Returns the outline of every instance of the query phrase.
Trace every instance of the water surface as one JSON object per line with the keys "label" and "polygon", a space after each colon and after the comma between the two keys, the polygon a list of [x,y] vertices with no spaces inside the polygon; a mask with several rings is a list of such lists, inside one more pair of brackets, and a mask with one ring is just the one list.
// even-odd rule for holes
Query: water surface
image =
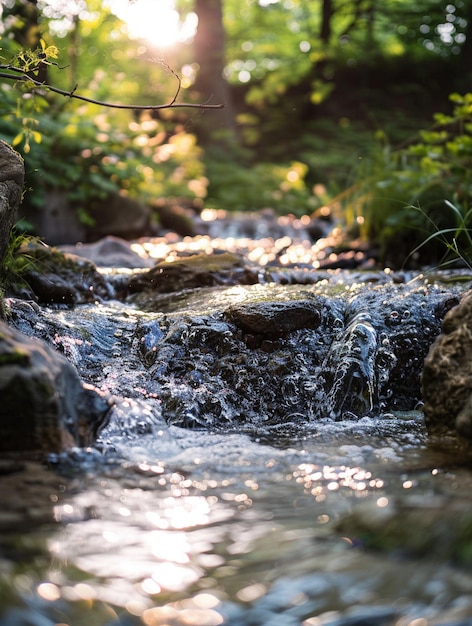
{"label": "water surface", "polygon": [[[4,595],[2,624],[69,624],[73,626],[120,624],[230,624],[279,625],[371,624],[412,625],[472,623],[472,576],[469,557],[462,560],[451,541],[444,547],[433,527],[456,533],[454,518],[469,505],[472,474],[455,442],[436,444],[424,431],[421,413],[415,412],[341,423],[322,421],[301,432],[296,423],[280,432],[271,428],[245,434],[192,431],[171,427],[168,432],[148,433],[139,438],[114,437],[114,453],[78,449],[53,461],[64,477],[61,488],[54,490],[38,481],[38,488],[50,501],[54,523],[30,523],[27,533],[18,534],[11,528],[3,541],[2,580]],[[405,514],[404,543],[371,547],[370,539],[398,512]],[[411,528],[409,515],[419,513],[420,525]]]}

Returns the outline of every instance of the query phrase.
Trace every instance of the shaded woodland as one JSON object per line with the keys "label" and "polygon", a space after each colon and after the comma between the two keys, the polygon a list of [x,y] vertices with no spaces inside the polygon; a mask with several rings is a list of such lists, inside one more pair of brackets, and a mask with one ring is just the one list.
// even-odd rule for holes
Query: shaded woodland
{"label": "shaded woodland", "polygon": [[[223,110],[176,108],[128,110],[108,108],[62,96],[23,82],[3,79],[1,84],[0,137],[13,145],[25,158],[27,175],[24,211],[42,211],[51,189],[64,192],[80,222],[91,221],[90,207],[99,206],[114,192],[144,202],[239,211],[255,211],[269,207],[279,214],[312,215],[329,213],[344,224],[351,237],[360,237],[378,247],[381,260],[390,260],[389,251],[400,235],[404,244],[395,261],[397,265],[419,246],[427,260],[441,261],[444,250],[467,261],[470,251],[469,226],[471,156],[472,2],[361,0],[349,3],[338,0],[181,0],[174,3],[182,25],[191,17],[197,25],[195,32],[173,45],[132,37],[111,4],[91,0],[75,2],[2,0],[1,63],[29,72],[36,81],[95,100],[148,107],[169,103],[224,104]],[[432,234],[441,240],[430,253],[424,243]],[[37,51],[55,54],[38,63]],[[27,218],[21,228],[29,229]]]}

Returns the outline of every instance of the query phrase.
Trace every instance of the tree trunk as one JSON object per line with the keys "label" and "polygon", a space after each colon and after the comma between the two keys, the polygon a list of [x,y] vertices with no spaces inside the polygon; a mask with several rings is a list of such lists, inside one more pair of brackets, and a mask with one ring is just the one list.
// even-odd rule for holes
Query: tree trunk
{"label": "tree trunk", "polygon": [[224,77],[225,59],[225,34],[222,16],[222,0],[196,0],[195,11],[198,17],[198,26],[194,41],[194,56],[199,68],[194,88],[198,91],[203,102],[218,103],[224,104],[224,109],[203,113],[197,123],[197,133],[203,143],[214,143],[216,135],[220,140],[226,137],[228,141],[235,140],[236,126],[229,85]]}
{"label": "tree trunk", "polygon": [[330,41],[331,37],[332,28],[331,27],[331,21],[334,13],[333,0],[323,0],[322,4],[321,17],[320,39],[324,44],[328,45]]}

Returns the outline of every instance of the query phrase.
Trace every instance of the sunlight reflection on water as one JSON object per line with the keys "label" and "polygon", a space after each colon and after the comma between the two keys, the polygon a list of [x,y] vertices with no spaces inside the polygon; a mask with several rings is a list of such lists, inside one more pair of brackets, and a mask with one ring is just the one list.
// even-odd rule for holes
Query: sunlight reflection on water
{"label": "sunlight reflection on water", "polygon": [[[234,592],[239,601],[249,602],[265,589],[268,581],[255,588],[250,567],[246,575],[242,563],[257,558],[265,562],[275,557],[274,549],[286,558],[298,543],[310,545],[319,531],[334,518],[339,507],[332,501],[333,495],[340,501],[348,494],[362,496],[384,488],[383,480],[361,467],[344,465],[335,466],[302,461],[305,451],[281,450],[256,444],[243,435],[213,436],[197,432],[193,438],[197,446],[187,449],[187,468],[175,473],[148,461],[137,464],[135,482],[124,486],[121,480],[101,480],[98,492],[96,484],[55,507],[55,517],[66,526],[49,542],[58,578],[62,568],[72,565],[89,577],[87,588],[64,584],[54,587],[40,587],[43,598],[64,594],[69,598],[90,595],[94,600],[111,603],[139,615],[146,625],[166,623],[158,620],[173,616],[177,623],[220,624],[221,617],[214,609],[220,600],[228,597],[228,584],[241,567]],[[231,467],[232,477],[206,478],[204,445],[207,459],[223,456]],[[193,589],[192,606],[153,607],[156,597],[168,598],[169,593],[182,593]],[[226,449],[231,444],[242,453],[239,466],[232,463]],[[203,597],[216,604],[208,607],[200,606]],[[54,584],[54,573],[49,584]]]}
{"label": "sunlight reflection on water", "polygon": [[[433,565],[419,559],[397,559],[363,550],[359,535],[351,525],[338,526],[359,508],[379,529],[396,517],[397,505],[433,512],[444,508],[443,494],[454,484],[457,499],[461,482],[454,474],[435,469],[418,471],[415,467],[438,467],[426,455],[423,430],[414,431],[418,416],[410,415],[386,420],[366,419],[361,423],[317,424],[312,433],[275,447],[243,435],[171,430],[180,443],[177,454],[165,463],[152,460],[157,450],[151,447],[146,461],[143,450],[130,449],[130,459],[114,465],[99,467],[79,477],[53,503],[58,526],[48,539],[50,565],[37,582],[32,575],[14,578],[17,589],[51,607],[68,607],[53,623],[71,626],[171,625],[265,625],[276,616],[282,626],[307,624],[327,625],[352,607],[368,612],[378,605],[390,617],[379,623],[396,624],[403,614],[405,624],[454,609],[455,614],[472,615],[472,603],[465,598],[472,582],[469,574],[441,561]],[[356,433],[362,431],[362,437],[356,446]],[[460,489],[468,493],[468,481]]]}

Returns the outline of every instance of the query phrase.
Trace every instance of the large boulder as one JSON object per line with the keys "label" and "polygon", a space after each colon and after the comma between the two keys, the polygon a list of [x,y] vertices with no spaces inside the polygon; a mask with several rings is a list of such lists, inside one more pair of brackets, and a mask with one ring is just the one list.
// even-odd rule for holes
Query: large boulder
{"label": "large boulder", "polygon": [[16,219],[18,207],[21,201],[24,179],[24,165],[22,157],[6,143],[0,140],[0,265],[8,248],[10,233]]}
{"label": "large boulder", "polygon": [[422,392],[424,403],[424,410],[426,423],[430,431],[450,430],[456,428],[460,434],[472,438],[472,291],[468,291],[463,297],[460,303],[449,311],[444,318],[441,333],[432,345],[425,360],[422,376]]}
{"label": "large boulder", "polygon": [[75,445],[84,446],[92,442],[110,407],[110,401],[95,389],[82,383],[73,365],[64,357],[42,342],[27,336],[0,321],[0,450],[58,452]]}
{"label": "large boulder", "polygon": [[112,193],[110,196],[87,207],[87,211],[92,221],[93,225],[87,227],[87,231],[86,236],[88,241],[95,241],[103,237],[111,235],[129,240],[148,235],[150,231],[151,213],[150,207],[131,198],[117,193]]}

